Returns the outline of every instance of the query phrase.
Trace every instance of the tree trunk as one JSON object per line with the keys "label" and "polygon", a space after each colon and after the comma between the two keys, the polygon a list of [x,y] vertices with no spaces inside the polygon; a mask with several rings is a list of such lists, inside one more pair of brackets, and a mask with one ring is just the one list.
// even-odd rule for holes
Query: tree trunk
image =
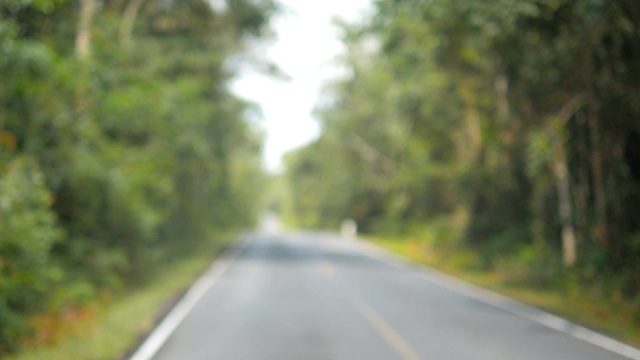
{"label": "tree trunk", "polygon": [[576,243],[575,230],[572,221],[572,211],[570,190],[569,173],[566,156],[561,139],[555,135],[553,141],[555,150],[554,169],[556,179],[556,183],[558,194],[558,199],[559,211],[562,228],[562,238],[563,262],[566,267],[572,267],[575,263],[577,258],[576,251]]}
{"label": "tree trunk", "polygon": [[465,123],[464,125],[468,141],[464,146],[468,160],[472,163],[483,163],[483,143],[481,127],[481,120],[477,105],[477,95],[475,85],[475,81],[471,81],[471,84],[461,84],[460,93],[464,101],[465,105],[463,115]]}
{"label": "tree trunk", "polygon": [[123,14],[123,17],[120,29],[120,42],[125,45],[130,43],[134,24],[139,10],[144,1],[145,0],[130,0]]}
{"label": "tree trunk", "polygon": [[508,96],[508,79],[504,74],[500,74],[495,80],[494,84],[494,88],[496,92],[496,105],[498,117],[501,125],[502,126],[508,122],[510,118],[510,114]]}
{"label": "tree trunk", "polygon": [[587,115],[590,135],[591,149],[591,157],[590,161],[593,180],[593,189],[595,205],[595,213],[596,215],[594,233],[595,238],[605,251],[608,251],[610,246],[608,233],[607,220],[604,173],[603,166],[603,160],[600,137],[600,129],[597,117],[593,114],[593,110],[589,110],[589,114]]}
{"label": "tree trunk", "polygon": [[79,22],[76,37],[76,55],[81,60],[85,60],[90,56],[91,50],[91,25],[96,8],[96,0],[81,0],[80,5]]}
{"label": "tree trunk", "polygon": [[577,245],[574,225],[573,224],[573,213],[571,201],[571,194],[568,163],[562,135],[562,131],[568,122],[580,108],[584,106],[585,100],[583,95],[581,94],[575,96],[563,106],[558,115],[552,118],[550,124],[552,133],[551,137],[554,150],[554,157],[553,164],[557,190],[558,194],[558,204],[562,230],[562,235],[563,262],[566,267],[572,267],[575,263],[577,259]]}
{"label": "tree trunk", "polygon": [[594,80],[594,70],[595,72],[593,43],[602,36],[602,24],[594,26],[588,30],[585,30],[582,37],[583,41],[584,63],[582,73],[584,83],[586,90],[586,109],[587,125],[589,129],[590,153],[590,164],[593,181],[592,186],[594,198],[595,212],[595,220],[592,234],[595,239],[600,245],[605,252],[609,251],[610,246],[605,189],[605,181],[603,159],[603,151],[601,130],[597,114],[599,105],[598,103]]}

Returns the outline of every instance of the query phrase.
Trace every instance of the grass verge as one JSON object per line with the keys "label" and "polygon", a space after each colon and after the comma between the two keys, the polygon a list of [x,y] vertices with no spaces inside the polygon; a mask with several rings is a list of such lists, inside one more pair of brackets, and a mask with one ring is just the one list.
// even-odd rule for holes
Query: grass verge
{"label": "grass verge", "polygon": [[7,360],[82,359],[100,360],[105,359],[125,359],[145,334],[152,330],[159,319],[194,281],[207,268],[228,242],[214,244],[214,251],[200,252],[191,257],[179,260],[162,270],[152,281],[140,288],[114,298],[99,300],[77,312],[82,316],[75,316],[63,338],[52,344],[45,345],[29,346],[19,353],[11,356]]}
{"label": "grass verge", "polygon": [[543,287],[529,286],[526,282],[514,282],[509,280],[509,275],[497,270],[485,271],[467,264],[474,262],[475,255],[468,251],[462,251],[454,256],[446,256],[430,250],[418,242],[392,239],[369,238],[368,240],[413,261],[429,266],[471,283],[497,292],[567,319],[583,326],[607,335],[634,346],[640,347],[640,321],[638,317],[638,304],[629,303],[617,298],[610,299],[590,294],[587,290],[574,287]]}

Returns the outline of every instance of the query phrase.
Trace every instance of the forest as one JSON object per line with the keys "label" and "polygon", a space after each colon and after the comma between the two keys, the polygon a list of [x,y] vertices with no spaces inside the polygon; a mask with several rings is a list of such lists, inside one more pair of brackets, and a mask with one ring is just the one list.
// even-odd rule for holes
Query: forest
{"label": "forest", "polygon": [[26,338],[34,335],[34,316],[41,314],[53,314],[131,289],[153,277],[156,271],[183,257],[202,250],[220,234],[253,225],[258,211],[255,204],[263,179],[260,164],[261,136],[245,116],[254,106],[234,96],[227,87],[242,61],[250,42],[267,36],[268,21],[277,6],[269,1],[233,0],[216,7],[203,0],[2,0],[0,8],[0,356],[17,350]]}
{"label": "forest", "polygon": [[345,219],[354,219],[363,235],[417,242],[422,250],[449,254],[474,253],[476,267],[500,269],[533,286],[577,288],[635,306],[635,323],[640,325],[640,217],[634,212],[640,208],[640,2],[633,0],[428,0],[373,0],[371,14],[356,25],[335,20],[347,50],[340,62],[349,75],[329,84],[315,112],[322,129],[317,141],[289,153],[276,195],[261,167],[262,136],[250,119],[256,106],[232,94],[228,86],[246,61],[267,72],[279,70],[249,50],[253,44],[270,38],[269,24],[279,5],[271,0],[1,0],[0,15],[0,357],[17,351],[37,333],[37,316],[62,313],[106,297],[136,289],[177,260],[203,251],[224,234],[253,226],[261,212],[260,200],[266,192],[289,224],[300,228],[337,229]]}
{"label": "forest", "polygon": [[476,266],[489,270],[499,268],[535,286],[561,285],[586,289],[612,299],[636,304],[635,321],[640,321],[640,201],[640,2],[628,0],[432,1],[410,0],[375,0],[373,14],[360,24],[339,23],[348,52],[341,61],[350,75],[330,85],[316,112],[323,128],[320,137],[310,145],[288,154],[285,180],[289,193],[283,205],[289,222],[298,226],[336,229],[344,219],[354,219],[364,234],[415,240],[422,249],[450,254],[463,250],[475,254]]}

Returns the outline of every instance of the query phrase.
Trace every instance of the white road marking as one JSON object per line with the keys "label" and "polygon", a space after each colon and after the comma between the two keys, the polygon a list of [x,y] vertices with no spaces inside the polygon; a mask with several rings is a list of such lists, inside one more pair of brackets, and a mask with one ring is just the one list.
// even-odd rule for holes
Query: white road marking
{"label": "white road marking", "polygon": [[429,267],[423,266],[419,267],[410,265],[408,261],[372,243],[358,240],[356,249],[371,258],[400,270],[406,271],[441,287],[465,296],[482,302],[544,326],[631,359],[640,360],[640,349],[631,346],[601,334],[578,325],[559,317],[492,291],[473,285]]}
{"label": "white road marking", "polygon": [[165,317],[130,358],[129,360],[151,360],[166,341],[203,296],[220,277],[252,240],[252,237],[247,236],[223,253],[217,261],[195,282],[184,296]]}

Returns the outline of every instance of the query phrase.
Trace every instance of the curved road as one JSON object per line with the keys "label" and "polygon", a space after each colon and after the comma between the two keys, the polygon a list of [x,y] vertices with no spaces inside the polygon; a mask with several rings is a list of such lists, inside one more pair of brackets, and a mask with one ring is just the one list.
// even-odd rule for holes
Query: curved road
{"label": "curved road", "polygon": [[[155,360],[196,359],[302,359],[488,359],[550,359],[575,360],[636,358],[635,349],[629,349],[626,357],[579,339],[564,332],[573,330],[570,324],[560,322],[561,332],[535,321],[537,316],[546,321],[545,314],[506,300],[505,309],[499,304],[503,299],[459,283],[431,270],[402,263],[359,242],[324,234],[300,234],[278,235],[255,235],[241,247],[225,269],[219,269],[215,282],[206,290],[155,354]],[[533,311],[532,320],[528,318],[527,311]]]}

